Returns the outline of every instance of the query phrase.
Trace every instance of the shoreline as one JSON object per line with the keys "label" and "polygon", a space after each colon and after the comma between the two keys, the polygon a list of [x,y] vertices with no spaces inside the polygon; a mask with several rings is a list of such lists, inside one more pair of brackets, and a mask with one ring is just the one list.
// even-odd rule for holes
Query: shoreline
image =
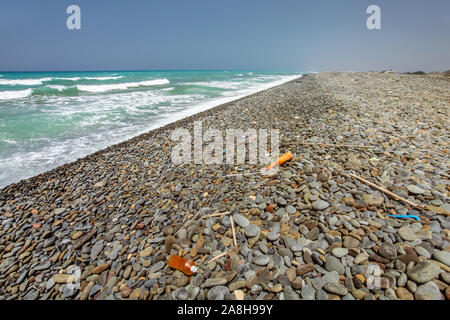
{"label": "shoreline", "polygon": [[115,145],[122,143],[142,135],[166,126],[170,124],[190,117],[194,115],[225,104],[232,102],[268,89],[275,87],[302,77],[303,73],[298,75],[286,76],[287,79],[278,80],[271,83],[263,84],[254,91],[250,93],[246,93],[230,97],[224,97],[207,102],[202,103],[194,106],[192,108],[174,113],[170,118],[161,120],[151,126],[147,129],[136,132],[134,136],[122,141],[113,143],[92,153],[83,156],[76,160],[68,162],[49,170],[39,173],[27,178],[22,179],[18,182],[10,183],[0,188],[1,189],[13,184],[17,184],[24,180],[28,180],[40,175],[56,169],[62,166],[67,165]]}
{"label": "shoreline", "polygon": [[[145,133],[44,173],[0,189],[0,299],[75,299],[79,300],[128,299],[208,299],[355,300],[444,300],[450,298],[450,181],[448,173],[448,123],[450,89],[448,77],[362,72],[328,72],[310,74],[274,87],[214,107]],[[170,139],[171,130],[182,126],[191,132],[195,120],[202,120],[203,129],[251,128],[280,129],[280,153],[291,151],[295,157],[281,167],[277,175],[270,177],[259,174],[260,165],[173,165],[169,156],[174,143]],[[166,266],[167,257],[181,250],[186,258],[194,259],[200,272],[189,277]],[[425,209],[418,210],[353,178],[350,174],[356,174]],[[64,280],[72,264],[81,269],[80,288],[70,289]],[[197,215],[224,213],[233,214],[235,235],[228,216],[196,220],[184,229],[183,224]],[[369,265],[380,271],[378,287],[369,286]],[[209,263],[210,259],[233,248],[235,236],[239,251]],[[389,214],[418,216],[422,220],[393,218]],[[370,148],[354,148],[347,145],[374,146]]]}

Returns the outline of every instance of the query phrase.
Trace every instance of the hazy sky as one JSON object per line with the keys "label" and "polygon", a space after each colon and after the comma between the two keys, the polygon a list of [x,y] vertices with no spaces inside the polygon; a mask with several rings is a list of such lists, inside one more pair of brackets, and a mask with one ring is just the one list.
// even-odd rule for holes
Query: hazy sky
{"label": "hazy sky", "polygon": [[[0,0],[0,70],[121,70],[142,69],[230,69],[286,71],[361,70],[432,71],[450,69],[450,0],[340,0],[185,0],[181,1],[123,0]],[[71,3],[81,7],[81,30],[68,30],[66,26],[67,14],[66,9]],[[366,28],[367,8],[371,3],[381,7],[381,30],[370,30]]]}

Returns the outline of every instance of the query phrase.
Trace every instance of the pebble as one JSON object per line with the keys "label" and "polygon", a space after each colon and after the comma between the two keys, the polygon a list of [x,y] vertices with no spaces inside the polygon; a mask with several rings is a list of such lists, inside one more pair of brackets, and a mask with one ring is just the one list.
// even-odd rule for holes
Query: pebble
{"label": "pebble", "polygon": [[322,276],[322,278],[324,282],[333,283],[338,283],[339,279],[339,275],[338,272],[334,271],[330,271],[332,272],[327,272],[326,274]]}
{"label": "pebble", "polygon": [[450,252],[433,249],[433,258],[434,258],[438,261],[450,267]]}
{"label": "pebble", "polygon": [[38,298],[39,294],[39,292],[35,290],[32,290],[30,291],[26,294],[25,295],[23,298],[25,300],[36,300]]}
{"label": "pebble", "polygon": [[354,260],[353,259],[354,264],[360,264],[365,261],[369,258],[369,254],[368,256],[367,252],[362,252],[356,256]]}
{"label": "pebble", "polygon": [[337,247],[332,249],[332,253],[335,257],[340,258],[341,258],[347,255],[348,253],[348,249],[346,248],[339,248]]}
{"label": "pebble", "polygon": [[187,300],[189,296],[189,293],[188,293],[186,288],[182,287],[183,288],[179,288],[174,291],[174,296],[175,296],[177,300]]}
{"label": "pebble", "polygon": [[395,292],[398,298],[402,300],[414,300],[414,295],[405,288],[400,287],[395,289]]}
{"label": "pebble", "polygon": [[47,269],[50,268],[51,265],[51,261],[47,260],[47,261],[40,265],[34,268],[34,270],[38,271],[42,271]]}
{"label": "pebble", "polygon": [[399,277],[397,281],[397,286],[402,287],[406,285],[407,279],[407,275],[404,273],[402,273]]}
{"label": "pebble", "polygon": [[314,228],[306,234],[306,238],[309,240],[317,240],[319,236],[320,232],[319,228],[316,227]]}
{"label": "pebble", "polygon": [[417,289],[415,293],[415,299],[418,300],[442,300],[443,298],[438,286],[432,281],[430,281],[417,287]]}
{"label": "pebble", "polygon": [[229,284],[229,290],[232,292],[239,289],[245,288],[247,286],[247,282],[244,280],[240,280],[233,282]]}
{"label": "pebble", "polygon": [[301,291],[301,295],[304,300],[313,300],[315,299],[315,295],[316,291],[313,287],[309,285],[306,285],[302,287]]}
{"label": "pebble", "polygon": [[153,250],[152,247],[150,247],[150,246],[146,248],[140,252],[139,256],[145,258],[143,257],[147,257],[150,256]]}
{"label": "pebble", "polygon": [[234,214],[233,217],[233,221],[238,225],[243,228],[245,228],[250,225],[250,221],[246,218],[243,216],[239,214]]}
{"label": "pebble", "polygon": [[313,202],[312,203],[312,208],[315,210],[320,211],[324,210],[329,207],[329,203],[323,200],[317,200]]}
{"label": "pebble", "polygon": [[325,279],[323,278],[325,277],[316,277],[311,280],[311,285],[317,290],[321,289],[323,287]]}
{"label": "pebble", "polygon": [[346,295],[348,292],[345,286],[341,285],[337,283],[329,282],[325,282],[323,286],[324,289],[329,292],[335,294],[342,296]]}
{"label": "pebble", "polygon": [[329,297],[327,292],[322,289],[318,289],[316,293],[316,300],[328,300]]}
{"label": "pebble", "polygon": [[260,229],[257,225],[251,224],[249,224],[246,228],[245,226],[244,232],[247,237],[252,238],[258,235],[260,231]]}
{"label": "pebble", "polygon": [[352,291],[352,293],[353,297],[354,297],[358,300],[363,300],[367,293],[367,292],[364,291],[360,289],[356,289]]}
{"label": "pebble", "polygon": [[381,256],[390,260],[395,260],[397,257],[397,250],[394,244],[387,242],[385,242],[380,246],[379,253]]}
{"label": "pebble", "polygon": [[254,256],[253,263],[259,266],[266,266],[269,262],[270,258],[268,256],[264,255],[259,255],[255,257]]}
{"label": "pebble", "polygon": [[428,259],[432,258],[431,257],[431,253],[427,250],[421,246],[416,246],[414,249],[419,256],[423,256]]}
{"label": "pebble", "polygon": [[419,284],[427,282],[437,277],[441,271],[439,266],[436,264],[432,262],[424,261],[425,262],[421,262],[416,265],[410,270],[409,270],[407,274],[409,279],[410,279]]}
{"label": "pebble", "polygon": [[415,185],[410,184],[410,185],[407,186],[408,191],[413,194],[418,195],[424,194],[426,192],[423,189]]}
{"label": "pebble", "polygon": [[57,274],[53,276],[53,281],[56,283],[60,284],[64,284],[69,282],[69,280],[73,278],[73,275],[67,274]]}
{"label": "pebble", "polygon": [[278,232],[274,232],[272,231],[267,234],[267,238],[268,240],[273,242],[278,240],[279,238],[279,234]]}
{"label": "pebble", "polygon": [[346,236],[344,237],[343,246],[346,248],[355,248],[359,247],[360,241],[350,236]]}
{"label": "pebble", "polygon": [[70,298],[74,296],[78,291],[78,289],[74,286],[67,286],[67,284],[64,288],[63,292],[63,296],[66,298]]}
{"label": "pebble", "polygon": [[151,267],[149,272],[151,273],[155,273],[159,271],[164,268],[165,264],[165,262],[164,261],[160,261],[158,262]]}
{"label": "pebble", "polygon": [[116,260],[122,247],[121,245],[116,245],[111,251],[108,257],[111,260]]}
{"label": "pebble", "polygon": [[345,272],[345,268],[341,262],[337,258],[333,256],[329,256],[326,261],[325,266],[326,270],[332,272],[330,271],[335,271],[339,274],[344,274]]}
{"label": "pebble", "polygon": [[208,291],[207,298],[209,300],[224,300],[225,296],[231,293],[228,288],[229,287],[223,286],[215,286]]}
{"label": "pebble", "polygon": [[398,231],[399,236],[404,240],[409,241],[413,241],[418,238],[417,237],[414,233],[412,229],[407,226],[402,226]]}
{"label": "pebble", "polygon": [[236,290],[234,291],[235,299],[238,300],[244,300],[245,296],[245,293],[241,290]]}
{"label": "pebble", "polygon": [[210,279],[206,279],[206,280],[204,283],[204,287],[208,288],[218,286],[222,286],[226,284],[227,282],[228,281],[224,278],[208,278]]}
{"label": "pebble", "polygon": [[299,300],[300,298],[298,294],[291,288],[293,287],[288,286],[284,288],[284,296],[285,300]]}
{"label": "pebble", "polygon": [[256,284],[251,287],[251,292],[253,295],[257,295],[262,291],[262,287],[259,285]]}
{"label": "pebble", "polygon": [[408,280],[406,285],[407,285],[408,290],[414,293],[415,291],[416,293],[417,288],[417,284],[415,282]]}
{"label": "pebble", "polygon": [[95,260],[100,252],[103,250],[104,245],[104,241],[100,240],[101,241],[96,242],[92,248],[90,254],[90,256],[91,260]]}
{"label": "pebble", "polygon": [[288,205],[285,209],[287,213],[291,215],[296,213],[296,210],[294,206],[290,205]]}

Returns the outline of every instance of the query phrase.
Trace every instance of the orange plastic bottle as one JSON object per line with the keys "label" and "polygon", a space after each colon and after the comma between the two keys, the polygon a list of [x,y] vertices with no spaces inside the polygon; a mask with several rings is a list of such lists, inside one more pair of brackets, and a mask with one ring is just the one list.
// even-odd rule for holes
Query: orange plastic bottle
{"label": "orange plastic bottle", "polygon": [[290,152],[285,153],[287,154],[282,155],[279,159],[268,166],[266,167],[266,171],[267,171],[277,166],[277,165],[281,165],[290,160],[293,158],[293,154]]}
{"label": "orange plastic bottle", "polygon": [[188,276],[198,272],[198,267],[196,266],[194,261],[186,259],[177,255],[171,255],[168,262],[169,267],[176,269],[181,271]]}

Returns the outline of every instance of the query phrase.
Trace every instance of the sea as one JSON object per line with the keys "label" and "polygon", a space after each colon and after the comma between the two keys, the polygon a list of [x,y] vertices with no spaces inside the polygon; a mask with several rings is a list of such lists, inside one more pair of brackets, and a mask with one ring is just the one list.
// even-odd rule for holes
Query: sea
{"label": "sea", "polygon": [[239,71],[221,71],[112,71],[90,72],[0,72],[0,188],[76,160],[89,154],[191,115],[219,105],[300,77],[302,73]]}

